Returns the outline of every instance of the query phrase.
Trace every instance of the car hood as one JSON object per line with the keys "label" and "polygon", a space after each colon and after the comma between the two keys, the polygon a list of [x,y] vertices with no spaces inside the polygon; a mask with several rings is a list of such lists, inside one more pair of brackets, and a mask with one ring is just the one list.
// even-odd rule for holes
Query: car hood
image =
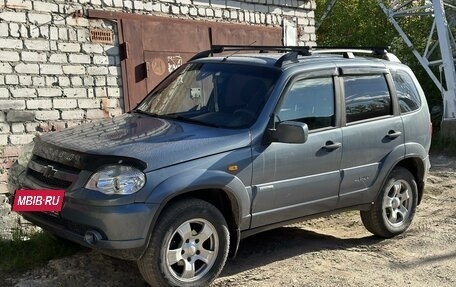
{"label": "car hood", "polygon": [[250,133],[248,129],[238,130],[224,129],[158,118],[147,115],[132,113],[109,119],[102,120],[66,129],[62,131],[42,135],[36,141],[33,154],[68,165],[91,170],[103,164],[130,161],[148,171],[206,156],[244,147],[250,145]]}

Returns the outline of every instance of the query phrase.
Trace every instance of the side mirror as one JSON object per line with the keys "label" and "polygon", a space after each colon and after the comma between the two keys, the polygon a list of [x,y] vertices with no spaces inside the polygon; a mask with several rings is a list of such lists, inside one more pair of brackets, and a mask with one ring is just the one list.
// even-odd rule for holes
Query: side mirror
{"label": "side mirror", "polygon": [[273,141],[280,142],[284,143],[297,144],[305,143],[308,138],[308,128],[307,124],[299,122],[290,121],[286,121],[278,124],[275,129],[272,133],[272,137]]}

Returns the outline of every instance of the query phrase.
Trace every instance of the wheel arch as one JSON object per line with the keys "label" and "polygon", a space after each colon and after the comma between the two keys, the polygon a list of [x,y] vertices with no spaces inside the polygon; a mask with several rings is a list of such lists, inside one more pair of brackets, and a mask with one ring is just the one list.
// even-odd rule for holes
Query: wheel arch
{"label": "wheel arch", "polygon": [[215,206],[222,214],[227,222],[230,234],[230,249],[229,256],[234,257],[237,251],[239,245],[241,228],[250,224],[250,193],[241,180],[234,175],[219,171],[197,170],[193,170],[169,178],[155,188],[146,202],[151,202],[159,203],[160,205],[156,214],[152,220],[147,237],[147,244],[149,244],[150,238],[157,221],[164,210],[173,203],[188,198],[197,198],[208,202]]}
{"label": "wheel arch", "polygon": [[414,177],[417,184],[418,190],[418,205],[419,205],[422,199],[423,194],[424,190],[424,183],[425,167],[424,163],[422,159],[418,157],[407,157],[398,162],[395,166],[396,167],[402,167],[408,170]]}

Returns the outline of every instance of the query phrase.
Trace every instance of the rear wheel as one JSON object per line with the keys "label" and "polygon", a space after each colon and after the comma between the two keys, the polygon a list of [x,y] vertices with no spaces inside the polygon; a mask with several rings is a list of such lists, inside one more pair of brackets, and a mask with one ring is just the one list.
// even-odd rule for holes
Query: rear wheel
{"label": "rear wheel", "polygon": [[361,211],[361,218],[363,223],[367,230],[378,236],[388,238],[403,233],[410,225],[413,219],[416,210],[418,195],[417,186],[413,175],[407,169],[400,167],[396,167],[391,173],[388,178],[377,199],[370,210],[366,211]]}
{"label": "rear wheel", "polygon": [[156,227],[153,232],[150,242],[145,254],[138,262],[139,269],[145,280],[152,286],[207,286],[216,278],[223,268],[228,254],[229,244],[229,236],[227,224],[223,216],[217,208],[209,203],[198,199],[189,199],[175,203],[168,207],[160,217]]}

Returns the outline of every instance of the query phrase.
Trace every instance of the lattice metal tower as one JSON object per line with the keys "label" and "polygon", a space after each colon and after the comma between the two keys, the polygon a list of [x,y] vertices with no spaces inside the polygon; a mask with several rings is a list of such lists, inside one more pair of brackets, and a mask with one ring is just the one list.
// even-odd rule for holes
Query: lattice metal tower
{"label": "lattice metal tower", "polygon": [[[446,138],[452,138],[456,139],[456,77],[454,56],[456,51],[456,42],[451,29],[456,25],[456,1],[442,0],[428,0],[424,1],[408,0],[400,0],[390,1],[388,5],[383,4],[386,1],[377,0],[379,5],[394,27],[398,32],[406,44],[412,51],[431,79],[441,92],[443,100],[443,115],[441,129],[441,135]],[[418,51],[409,37],[406,32],[402,29],[400,19],[404,17],[432,17],[433,23],[429,30],[427,42],[424,51]],[[327,7],[322,17],[316,26],[318,28],[323,20],[327,17],[337,0],[329,0]],[[433,72],[437,69],[431,69],[435,66],[438,66],[437,73]]]}

